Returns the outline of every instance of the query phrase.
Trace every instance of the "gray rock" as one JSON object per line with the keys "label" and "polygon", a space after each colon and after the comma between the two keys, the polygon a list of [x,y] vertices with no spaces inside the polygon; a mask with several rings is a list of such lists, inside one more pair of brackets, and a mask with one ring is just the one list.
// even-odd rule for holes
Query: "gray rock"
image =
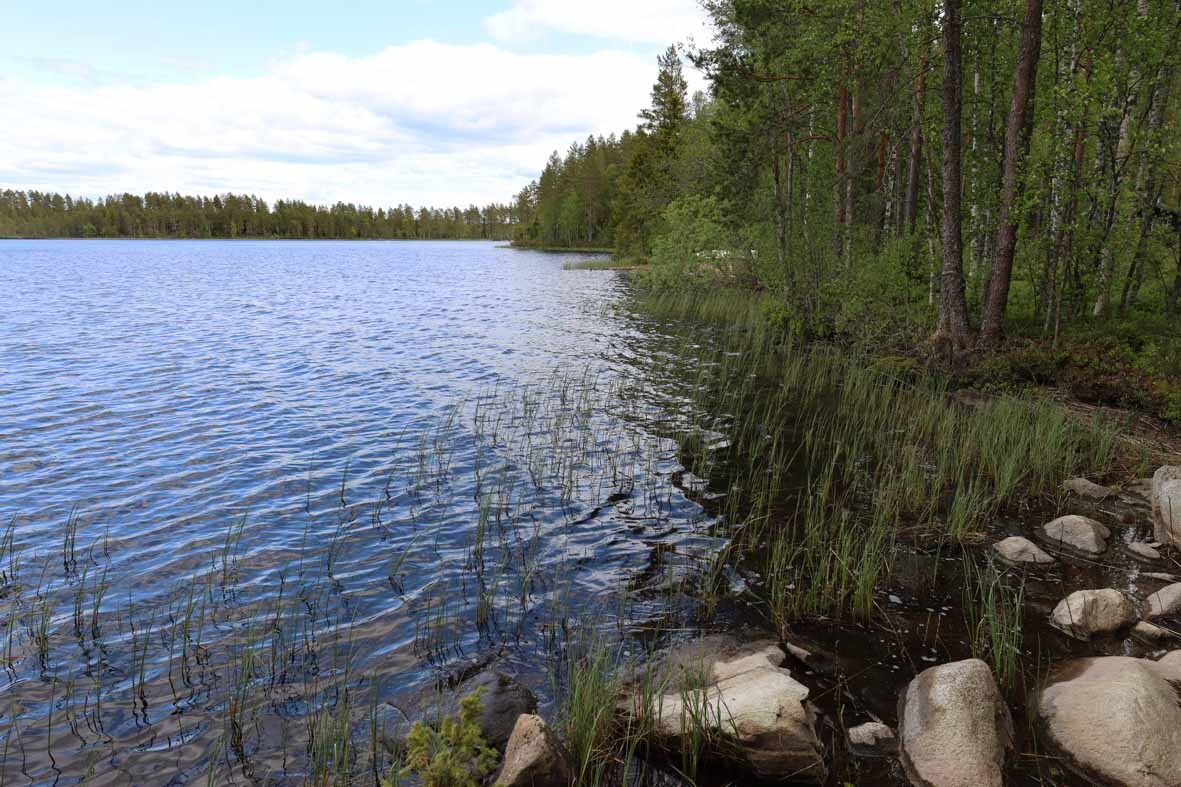
{"label": "gray rock", "polygon": [[480,689],[484,689],[481,699],[483,709],[478,720],[482,735],[489,746],[503,752],[518,717],[536,710],[538,701],[531,691],[511,677],[493,669],[484,669],[450,689],[442,692],[431,690],[422,692],[409,702],[410,708],[406,713],[407,723],[403,726],[397,726],[393,735],[387,734],[383,741],[388,749],[395,751],[401,746],[412,722],[419,721],[437,727],[442,718],[459,716],[461,700]]}
{"label": "gray rock", "polygon": [[1056,606],[1051,615],[1051,624],[1076,639],[1087,640],[1094,636],[1111,634],[1134,624],[1140,618],[1136,606],[1131,599],[1115,589],[1079,590],[1069,595]]}
{"label": "gray rock", "polygon": [[1097,783],[1137,787],[1173,787],[1181,782],[1181,709],[1174,686],[1181,681],[1181,651],[1173,651],[1158,662],[1126,657],[1105,657],[1074,660],[1058,665],[1039,697],[1038,712],[1051,745],[1065,755],[1068,765]]}
{"label": "gray rock", "polygon": [[1054,558],[1028,539],[1020,536],[1011,536],[994,544],[995,551],[1005,560],[1015,565],[1028,564],[1044,565],[1054,563]]}
{"label": "gray rock", "polygon": [[1149,611],[1147,617],[1151,619],[1175,615],[1181,612],[1181,583],[1175,583],[1164,587],[1148,596]]}
{"label": "gray rock", "polygon": [[[766,641],[736,647],[732,638],[709,638],[674,649],[664,661],[646,673],[648,677],[665,676],[656,695],[638,691],[623,701],[621,711],[635,715],[646,714],[653,724],[655,735],[668,747],[677,749],[688,730],[704,723],[710,736],[723,745],[711,755],[729,757],[736,755],[761,779],[776,779],[790,777],[822,782],[827,778],[823,745],[816,734],[814,710],[806,702],[810,690],[795,680],[790,671],[781,666],[787,656],[777,643]],[[649,697],[649,708],[635,706]]]}
{"label": "gray rock", "polygon": [[1170,630],[1146,621],[1140,621],[1132,629],[1131,633],[1134,638],[1147,645],[1155,647],[1163,645],[1171,640],[1175,639],[1176,635]]}
{"label": "gray rock", "polygon": [[875,755],[885,755],[894,753],[897,749],[897,741],[894,731],[888,726],[880,722],[874,721],[865,723],[848,729],[847,734],[851,748],[857,753]]}
{"label": "gray rock", "polygon": [[1126,545],[1126,549],[1135,558],[1151,562],[1155,562],[1162,559],[1160,552],[1155,548],[1148,544],[1143,542],[1133,542]]}
{"label": "gray rock", "polygon": [[912,680],[903,694],[899,715],[902,762],[911,783],[925,787],[1001,787],[1005,754],[1012,746],[1012,724],[1007,707],[1001,699],[990,669],[986,663],[976,658],[929,668]]}
{"label": "gray rock", "polygon": [[1172,574],[1160,572],[1146,572],[1141,576],[1148,578],[1169,583],[1178,582],[1179,580],[1177,576]]}
{"label": "gray rock", "polygon": [[1111,535],[1110,530],[1102,524],[1087,517],[1076,515],[1067,515],[1054,520],[1043,527],[1043,533],[1048,542],[1054,547],[1066,549],[1093,556],[1102,554],[1107,548],[1107,540]]}
{"label": "gray rock", "polygon": [[541,717],[531,714],[523,714],[517,719],[507,744],[502,769],[495,783],[496,787],[568,787],[574,783],[574,775],[569,756],[560,742]]}
{"label": "gray rock", "polygon": [[1153,514],[1155,539],[1163,543],[1175,547],[1181,547],[1181,466],[1161,466],[1154,475],[1152,482],[1151,501]]}
{"label": "gray rock", "polygon": [[1115,494],[1115,490],[1108,487],[1097,484],[1085,478],[1074,478],[1068,480],[1063,483],[1063,488],[1069,493],[1095,500],[1102,500]]}

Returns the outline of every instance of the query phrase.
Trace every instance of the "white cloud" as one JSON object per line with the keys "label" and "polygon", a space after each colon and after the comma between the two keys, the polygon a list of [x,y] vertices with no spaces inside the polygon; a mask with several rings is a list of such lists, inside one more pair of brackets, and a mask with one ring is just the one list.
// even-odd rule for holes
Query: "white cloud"
{"label": "white cloud", "polygon": [[581,0],[516,0],[508,10],[488,17],[485,21],[486,28],[493,37],[502,42],[516,42],[533,39],[544,31],[650,44],[666,45],[692,38],[703,44],[709,37],[706,15],[696,0],[596,0],[592,3]]}
{"label": "white cloud", "polygon": [[655,58],[608,50],[582,55],[519,54],[488,44],[457,46],[421,40],[364,57],[312,52],[280,63],[262,76],[171,85],[47,86],[0,78],[0,106],[6,107],[6,128],[0,139],[0,186],[66,191],[93,195],[119,191],[165,190],[186,192],[249,191],[268,198],[295,197],[318,201],[344,200],[374,204],[451,204],[506,200],[539,171],[549,153],[591,133],[611,133],[633,126],[655,76]]}

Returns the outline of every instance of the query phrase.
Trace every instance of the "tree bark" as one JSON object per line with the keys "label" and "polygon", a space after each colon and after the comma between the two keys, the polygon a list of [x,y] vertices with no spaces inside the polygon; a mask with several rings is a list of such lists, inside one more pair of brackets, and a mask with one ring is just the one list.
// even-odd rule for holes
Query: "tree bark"
{"label": "tree bark", "polygon": [[926,87],[926,75],[927,61],[925,55],[920,54],[920,63],[914,99],[908,166],[903,211],[903,226],[907,232],[913,233],[916,224],[923,139],[922,132]]}
{"label": "tree bark", "polygon": [[1000,340],[1006,310],[1016,246],[1017,220],[1014,211],[1018,194],[1020,172],[1028,152],[1032,130],[1037,68],[1040,57],[1043,0],[1027,0],[1014,76],[1014,87],[1007,124],[1002,169],[1002,190],[999,208],[999,225],[996,254],[992,272],[986,310],[983,316],[980,340],[985,347],[994,345]]}
{"label": "tree bark", "polygon": [[935,337],[936,344],[949,343],[957,350],[965,348],[970,340],[962,262],[962,219],[961,214],[962,166],[962,99],[961,0],[945,0],[942,36],[944,53],[943,122],[943,149],[942,271],[940,278],[939,316]]}
{"label": "tree bark", "polygon": [[838,260],[843,256],[844,234],[844,226],[846,219],[845,187],[846,173],[846,146],[848,107],[848,89],[843,83],[838,94],[835,165],[834,206],[834,230],[833,247],[834,257]]}

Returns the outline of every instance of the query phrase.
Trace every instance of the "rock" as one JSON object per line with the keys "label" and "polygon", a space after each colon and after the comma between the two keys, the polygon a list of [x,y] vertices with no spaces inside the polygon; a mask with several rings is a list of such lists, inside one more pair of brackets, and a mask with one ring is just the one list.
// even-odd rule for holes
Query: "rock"
{"label": "rock", "polygon": [[1108,487],[1097,484],[1085,478],[1074,478],[1068,480],[1063,483],[1063,488],[1069,493],[1095,500],[1102,500],[1115,494],[1114,490]]}
{"label": "rock", "polygon": [[1151,497],[1154,525],[1154,532],[1156,540],[1175,547],[1181,547],[1181,466],[1163,466],[1153,475]]}
{"label": "rock", "polygon": [[1181,651],[1173,651],[1158,662],[1119,656],[1079,659],[1060,664],[1039,696],[1038,712],[1051,745],[1065,754],[1070,766],[1097,783],[1138,787],[1171,787],[1181,783],[1181,708],[1174,686],[1181,681]]}
{"label": "rock", "polygon": [[893,754],[897,749],[897,740],[893,730],[888,726],[880,722],[875,721],[864,723],[852,728],[848,729],[847,734],[850,746],[857,753],[882,755]]}
{"label": "rock", "polygon": [[1131,599],[1114,589],[1076,591],[1061,601],[1052,612],[1051,623],[1067,634],[1078,639],[1085,640],[1097,635],[1113,633],[1132,625],[1139,619],[1137,608]]}
{"label": "rock", "polygon": [[1181,612],[1181,583],[1175,583],[1164,587],[1152,594],[1148,597],[1149,609],[1147,617],[1151,619],[1175,615]]}
{"label": "rock", "polygon": [[1148,544],[1143,542],[1133,542],[1126,545],[1126,549],[1135,558],[1152,562],[1158,561],[1162,559],[1160,552],[1155,548]]}
{"label": "rock", "polygon": [[485,689],[481,699],[483,709],[478,720],[482,735],[489,746],[503,752],[518,717],[536,710],[537,700],[531,691],[511,677],[493,669],[483,669],[443,693],[433,690],[423,691],[409,703],[406,725],[398,728],[394,736],[389,736],[383,741],[387,748],[396,751],[401,745],[413,721],[421,721],[435,727],[442,718],[459,716],[461,700],[481,688]]}
{"label": "rock", "polygon": [[1055,562],[1054,558],[1028,539],[1020,536],[1012,536],[994,544],[995,551],[1005,560],[1014,564],[1049,564]]}
{"label": "rock", "polygon": [[928,668],[912,680],[903,694],[899,713],[900,725],[901,760],[911,783],[925,787],[1002,787],[1002,773],[1006,752],[1012,745],[1012,724],[1007,707],[1001,699],[990,669],[986,663],[976,658]]}
{"label": "rock", "polygon": [[1169,583],[1178,582],[1179,580],[1177,576],[1172,574],[1160,572],[1146,572],[1141,576],[1148,578]]}
{"label": "rock", "polygon": [[[737,647],[730,637],[709,637],[674,649],[663,662],[647,672],[648,677],[662,676],[667,693],[651,698],[651,705],[646,711],[661,742],[675,750],[691,725],[703,723],[726,750],[711,753],[740,757],[759,778],[770,779],[790,777],[823,782],[827,777],[823,746],[816,734],[814,711],[806,702],[810,689],[796,681],[783,665],[786,655],[777,643],[765,641]],[[638,691],[622,705],[625,713],[643,712],[633,704],[648,695]]]}
{"label": "rock", "polygon": [[1089,555],[1100,555],[1107,549],[1106,541],[1111,535],[1109,528],[1094,520],[1080,515],[1067,515],[1054,520],[1043,527],[1043,532],[1047,540],[1055,547],[1069,549]]}
{"label": "rock", "polygon": [[507,744],[502,769],[495,783],[496,787],[569,787],[575,780],[569,757],[561,743],[541,717],[531,714],[523,714],[517,719]]}
{"label": "rock", "polygon": [[1141,621],[1134,626],[1131,632],[1132,636],[1138,640],[1150,646],[1159,646],[1175,638],[1174,632],[1146,621]]}

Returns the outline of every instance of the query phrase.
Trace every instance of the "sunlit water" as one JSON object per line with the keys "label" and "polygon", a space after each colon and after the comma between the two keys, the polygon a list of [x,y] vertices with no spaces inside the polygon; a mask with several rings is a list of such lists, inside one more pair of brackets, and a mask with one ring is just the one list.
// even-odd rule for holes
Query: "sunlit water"
{"label": "sunlit water", "polygon": [[[660,585],[670,554],[707,555],[716,545],[678,461],[676,387],[656,371],[659,330],[622,306],[627,284],[614,273],[562,270],[573,259],[480,243],[0,241],[0,519],[11,535],[0,558],[3,650],[0,719],[4,783],[180,784],[204,781],[211,769],[256,783],[299,783],[314,767],[307,750],[309,716],[339,707],[342,685],[356,686],[354,724],[362,726],[366,702],[396,700],[458,665],[494,654],[546,696],[545,660],[573,622],[661,615],[660,599],[644,607],[643,589]],[[237,691],[248,698],[245,712],[231,713]]]}

